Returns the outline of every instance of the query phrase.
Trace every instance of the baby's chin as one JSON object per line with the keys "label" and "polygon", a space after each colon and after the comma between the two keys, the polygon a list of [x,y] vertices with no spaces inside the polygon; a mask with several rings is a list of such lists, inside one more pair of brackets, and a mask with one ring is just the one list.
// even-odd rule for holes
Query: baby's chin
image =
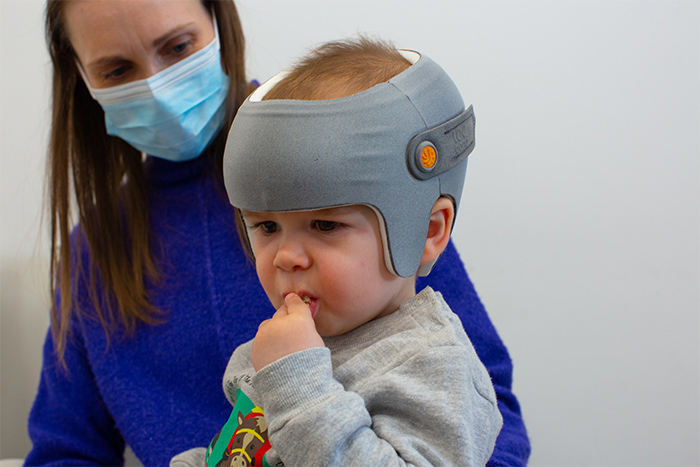
{"label": "baby's chin", "polygon": [[316,329],[319,334],[322,338],[331,338],[336,337],[345,333],[349,331],[348,329],[341,329],[336,325],[338,324],[324,323],[322,318],[316,317],[314,321],[315,321],[316,325]]}

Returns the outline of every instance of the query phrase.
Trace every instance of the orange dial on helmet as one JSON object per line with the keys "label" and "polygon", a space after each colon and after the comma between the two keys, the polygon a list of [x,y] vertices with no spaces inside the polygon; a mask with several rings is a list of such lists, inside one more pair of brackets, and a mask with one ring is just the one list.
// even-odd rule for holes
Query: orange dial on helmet
{"label": "orange dial on helmet", "polygon": [[437,159],[437,155],[434,147],[430,145],[426,145],[421,151],[420,158],[422,166],[426,169],[432,169],[435,164]]}

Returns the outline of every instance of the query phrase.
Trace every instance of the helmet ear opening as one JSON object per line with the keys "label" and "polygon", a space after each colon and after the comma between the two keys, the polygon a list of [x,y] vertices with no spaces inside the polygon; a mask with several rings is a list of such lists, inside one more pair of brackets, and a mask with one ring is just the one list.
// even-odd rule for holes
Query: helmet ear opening
{"label": "helmet ear opening", "polygon": [[378,220],[379,228],[383,250],[384,259],[385,265],[388,271],[393,274],[399,276],[399,275],[395,269],[393,263],[389,246],[389,240],[388,238],[385,219],[381,212],[374,206],[370,205],[366,205],[373,210],[376,215]]}
{"label": "helmet ear opening", "polygon": [[235,217],[236,227],[240,242],[243,249],[246,257],[250,260],[252,264],[255,264],[255,258],[253,246],[249,236],[247,227],[241,211],[240,209],[234,207],[235,213]]}
{"label": "helmet ear opening", "polygon": [[[388,233],[387,235],[386,221],[380,210],[373,205],[365,204],[372,209],[377,217],[378,221],[385,263],[387,270],[391,273],[400,277],[409,277],[414,274],[401,274],[396,270],[391,252]],[[442,253],[440,253],[431,261],[425,264],[419,265],[414,273],[420,277],[428,276],[440,257]],[[456,203],[453,197],[449,195],[442,195],[441,198],[445,198],[449,200],[454,210],[453,212],[456,213]],[[449,228],[449,232],[448,236],[450,236],[453,228],[456,216],[453,214]]]}
{"label": "helmet ear opening", "polygon": [[420,277],[424,277],[429,275],[441,255],[437,257],[432,261],[428,263],[422,265],[418,268],[417,275]]}

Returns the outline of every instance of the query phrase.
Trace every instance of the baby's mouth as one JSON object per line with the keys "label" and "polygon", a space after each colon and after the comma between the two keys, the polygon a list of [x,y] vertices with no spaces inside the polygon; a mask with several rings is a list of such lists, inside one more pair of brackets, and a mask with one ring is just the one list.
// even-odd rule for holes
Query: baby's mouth
{"label": "baby's mouth", "polygon": [[317,300],[314,298],[312,298],[307,295],[300,295],[301,298],[304,302],[309,308],[311,312],[313,318],[316,314],[318,310]]}

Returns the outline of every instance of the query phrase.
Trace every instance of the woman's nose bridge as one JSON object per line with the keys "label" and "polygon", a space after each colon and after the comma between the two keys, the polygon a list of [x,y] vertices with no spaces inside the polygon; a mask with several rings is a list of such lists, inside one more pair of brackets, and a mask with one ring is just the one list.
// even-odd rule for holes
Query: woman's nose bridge
{"label": "woman's nose bridge", "polygon": [[156,60],[149,60],[144,67],[144,72],[145,78],[149,78],[154,75],[161,71],[162,71],[163,67],[159,66],[155,61]]}
{"label": "woman's nose bridge", "polygon": [[150,48],[146,43],[143,47],[134,53],[133,61],[137,71],[137,75],[134,79],[147,79],[169,67],[172,63],[165,62],[159,54],[157,50]]}
{"label": "woman's nose bridge", "polygon": [[140,75],[139,79],[146,79],[151,77],[167,67],[160,63],[157,59],[153,57],[146,57],[142,59],[141,66]]}

